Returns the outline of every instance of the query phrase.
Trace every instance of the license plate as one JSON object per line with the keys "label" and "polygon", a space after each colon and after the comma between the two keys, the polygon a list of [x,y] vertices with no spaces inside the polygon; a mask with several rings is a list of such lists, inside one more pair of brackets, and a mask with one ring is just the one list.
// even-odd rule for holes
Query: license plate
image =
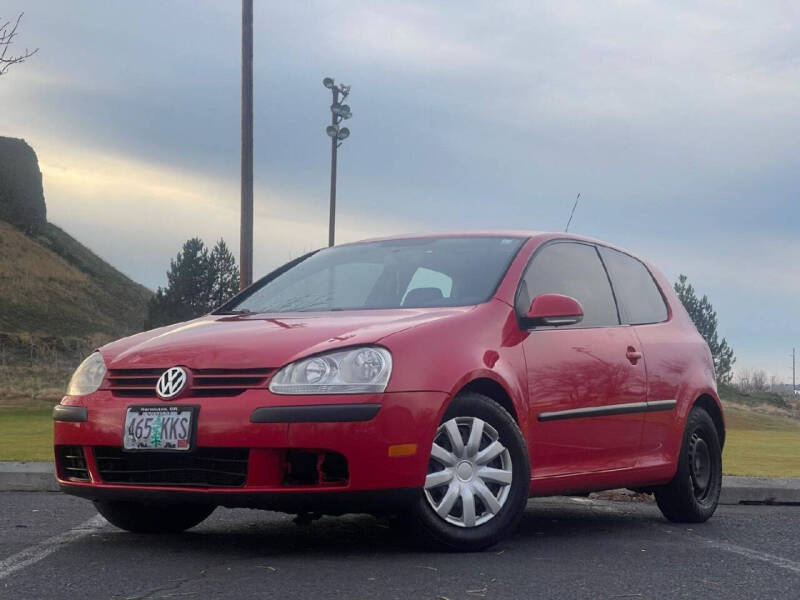
{"label": "license plate", "polygon": [[163,450],[186,451],[191,450],[195,424],[196,406],[132,406],[127,408],[123,440],[123,450]]}

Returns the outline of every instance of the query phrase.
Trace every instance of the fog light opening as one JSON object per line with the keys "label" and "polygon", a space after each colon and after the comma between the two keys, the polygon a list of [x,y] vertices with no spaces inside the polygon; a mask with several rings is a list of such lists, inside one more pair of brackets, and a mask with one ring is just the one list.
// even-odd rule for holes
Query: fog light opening
{"label": "fog light opening", "polygon": [[335,482],[346,483],[349,477],[347,460],[342,454],[334,452],[326,452],[320,466],[320,473],[323,482]]}
{"label": "fog light opening", "polygon": [[326,451],[300,450],[289,450],[286,454],[285,471],[283,481],[284,485],[297,486],[330,485],[343,485],[347,483],[349,478],[348,464],[346,459],[341,453]]}

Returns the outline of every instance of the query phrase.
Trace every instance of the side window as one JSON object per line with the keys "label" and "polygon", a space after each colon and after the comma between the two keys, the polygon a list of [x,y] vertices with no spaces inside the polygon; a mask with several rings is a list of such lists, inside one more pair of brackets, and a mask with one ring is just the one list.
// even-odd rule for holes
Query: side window
{"label": "side window", "polygon": [[547,245],[536,253],[522,280],[517,298],[517,310],[522,315],[529,309],[531,300],[540,294],[555,293],[570,296],[576,299],[581,303],[584,313],[583,321],[571,327],[598,327],[619,325],[617,310],[608,277],[595,248],[586,244],[567,242],[558,242]]}
{"label": "side window", "polygon": [[620,308],[624,322],[634,325],[663,322],[668,318],[667,308],[661,293],[648,269],[638,260],[621,252],[607,248],[601,246],[600,251],[603,260],[608,270]]}
{"label": "side window", "polygon": [[404,306],[416,306],[435,305],[437,301],[450,297],[452,290],[453,282],[452,278],[441,272],[422,267],[418,267],[414,273],[409,283],[401,303]]}

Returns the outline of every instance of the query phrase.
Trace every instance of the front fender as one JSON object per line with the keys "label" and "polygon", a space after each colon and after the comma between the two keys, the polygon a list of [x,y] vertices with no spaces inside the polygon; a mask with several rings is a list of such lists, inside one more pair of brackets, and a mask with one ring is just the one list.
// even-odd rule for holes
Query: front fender
{"label": "front fender", "polygon": [[[456,381],[449,391],[447,399],[438,416],[440,423],[449,405],[463,389],[473,389],[491,397],[497,388],[501,389],[504,396],[508,398],[513,408],[513,414],[522,433],[526,440],[528,439],[529,413],[526,398],[519,379],[511,365],[498,361],[492,368],[484,367],[475,368]],[[496,386],[487,385],[488,382],[493,382]]]}

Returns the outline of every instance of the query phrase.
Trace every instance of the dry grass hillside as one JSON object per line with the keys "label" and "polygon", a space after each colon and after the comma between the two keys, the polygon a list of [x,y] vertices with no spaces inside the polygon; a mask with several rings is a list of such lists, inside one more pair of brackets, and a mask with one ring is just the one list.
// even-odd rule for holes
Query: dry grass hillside
{"label": "dry grass hillside", "polygon": [[0,222],[0,332],[37,334],[61,337],[101,335],[116,336],[139,330],[144,321],[150,291],[126,277],[53,224],[46,224],[38,235],[30,238],[6,222]]}
{"label": "dry grass hillside", "polygon": [[45,223],[38,232],[27,235],[8,223],[0,220],[0,386],[4,391],[3,403],[49,397],[63,389],[65,379],[80,358],[100,343],[141,330],[151,292],[119,272],[55,225]]}

